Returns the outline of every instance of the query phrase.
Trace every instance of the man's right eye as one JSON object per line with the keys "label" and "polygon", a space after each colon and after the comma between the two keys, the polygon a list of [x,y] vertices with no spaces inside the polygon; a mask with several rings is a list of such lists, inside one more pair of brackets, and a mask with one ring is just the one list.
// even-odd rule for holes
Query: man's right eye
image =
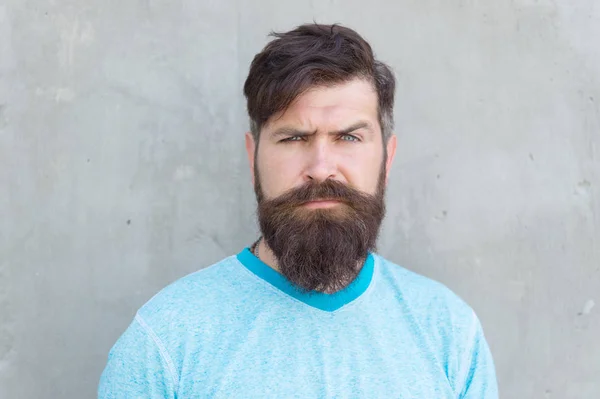
{"label": "man's right eye", "polygon": [[303,140],[303,136],[292,136],[281,140],[281,142],[288,142],[299,141]]}

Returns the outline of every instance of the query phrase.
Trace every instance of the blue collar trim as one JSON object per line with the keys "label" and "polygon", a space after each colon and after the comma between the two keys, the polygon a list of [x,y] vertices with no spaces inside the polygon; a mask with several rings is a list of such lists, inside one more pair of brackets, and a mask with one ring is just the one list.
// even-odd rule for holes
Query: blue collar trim
{"label": "blue collar trim", "polygon": [[288,295],[310,306],[329,312],[334,311],[353,301],[365,292],[371,283],[374,271],[374,259],[373,254],[369,253],[358,275],[350,285],[340,291],[330,294],[314,291],[306,293],[302,291],[288,280],[280,273],[263,262],[252,253],[249,248],[245,248],[241,252],[237,254],[237,259],[249,270],[258,277]]}

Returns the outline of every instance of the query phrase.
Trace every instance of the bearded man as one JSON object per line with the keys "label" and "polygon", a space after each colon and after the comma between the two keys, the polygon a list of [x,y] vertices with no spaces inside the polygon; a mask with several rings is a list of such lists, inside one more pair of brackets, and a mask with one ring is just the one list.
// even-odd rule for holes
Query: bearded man
{"label": "bearded man", "polygon": [[143,306],[110,352],[98,391],[100,398],[354,398],[496,399],[498,395],[493,361],[479,321],[472,309],[443,285],[409,271],[376,254],[376,242],[385,212],[385,191],[398,140],[392,131],[395,79],[390,67],[375,59],[370,45],[355,31],[339,25],[306,24],[276,36],[253,60],[244,87],[251,128],[244,138],[257,200],[261,238],[238,253],[169,285]]}

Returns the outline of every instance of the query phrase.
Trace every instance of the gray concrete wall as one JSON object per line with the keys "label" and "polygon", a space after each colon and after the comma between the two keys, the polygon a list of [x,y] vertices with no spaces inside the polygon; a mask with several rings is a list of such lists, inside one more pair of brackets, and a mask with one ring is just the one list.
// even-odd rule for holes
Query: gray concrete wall
{"label": "gray concrete wall", "polygon": [[104,0],[0,0],[0,398],[93,398],[108,350],[130,321],[136,309],[167,283],[240,250],[255,238],[254,201],[243,146],[243,134],[247,126],[241,88],[252,56],[266,43],[268,31],[288,29],[305,21],[341,22],[359,30],[399,75],[396,114],[400,146],[388,196],[389,208],[379,251],[394,261],[446,284],[470,303],[480,315],[495,357],[502,398],[600,398],[600,7],[597,0],[292,1]]}

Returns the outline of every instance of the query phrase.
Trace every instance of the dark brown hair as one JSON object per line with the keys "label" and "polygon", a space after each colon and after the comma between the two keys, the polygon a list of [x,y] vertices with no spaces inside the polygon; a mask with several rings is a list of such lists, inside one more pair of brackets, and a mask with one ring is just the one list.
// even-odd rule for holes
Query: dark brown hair
{"label": "dark brown hair", "polygon": [[378,97],[379,121],[385,143],[392,133],[395,80],[393,73],[387,65],[375,59],[370,45],[355,30],[339,25],[324,25],[315,23],[302,25],[285,33],[270,33],[275,39],[267,44],[263,50],[255,56],[251,64],[249,73],[244,85],[244,94],[247,99],[247,106],[252,132],[256,141],[262,128],[271,116],[286,109],[300,95],[314,86],[329,86],[343,83],[355,78],[362,78],[372,82]]}

